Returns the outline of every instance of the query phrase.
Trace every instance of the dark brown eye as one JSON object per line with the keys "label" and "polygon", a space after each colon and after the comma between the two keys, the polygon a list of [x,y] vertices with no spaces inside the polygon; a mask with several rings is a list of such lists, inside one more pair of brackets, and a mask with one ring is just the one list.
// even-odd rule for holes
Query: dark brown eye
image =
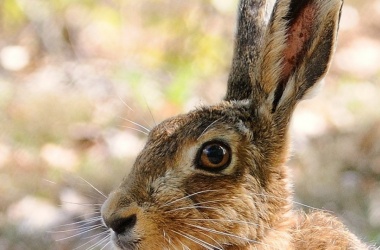
{"label": "dark brown eye", "polygon": [[229,165],[231,158],[230,148],[228,146],[221,142],[210,142],[205,144],[204,144],[198,154],[198,166],[206,170],[213,171],[218,171],[223,169]]}

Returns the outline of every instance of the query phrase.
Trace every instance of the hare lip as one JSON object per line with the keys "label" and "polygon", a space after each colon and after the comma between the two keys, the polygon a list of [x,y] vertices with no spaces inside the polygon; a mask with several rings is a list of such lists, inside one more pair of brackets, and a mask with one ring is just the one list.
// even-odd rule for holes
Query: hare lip
{"label": "hare lip", "polygon": [[113,232],[112,235],[112,240],[115,245],[119,248],[125,250],[133,250],[137,248],[136,245],[138,244],[139,240],[130,233],[128,233],[118,234]]}

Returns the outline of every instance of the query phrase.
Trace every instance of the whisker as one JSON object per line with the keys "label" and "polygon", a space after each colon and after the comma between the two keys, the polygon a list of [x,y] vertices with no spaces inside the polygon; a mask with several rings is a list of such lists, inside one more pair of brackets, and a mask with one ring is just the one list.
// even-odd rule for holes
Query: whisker
{"label": "whisker", "polygon": [[169,243],[166,237],[166,233],[164,229],[162,231],[163,233],[164,241]]}
{"label": "whisker", "polygon": [[102,225],[96,224],[98,225],[85,225],[78,227],[65,230],[47,231],[50,233],[61,233],[72,232],[84,230],[95,228],[99,228],[104,226]]}
{"label": "whisker", "polygon": [[145,99],[144,97],[145,102],[151,117],[156,127],[157,125],[157,124],[154,117],[148,104],[146,100]]}
{"label": "whisker", "polygon": [[214,207],[198,206],[196,206],[192,205],[194,206],[189,206],[177,208],[171,210],[165,211],[163,212],[166,213],[182,210],[191,209],[199,209],[199,208],[203,209],[218,210],[219,210],[218,208]]}
{"label": "whisker", "polygon": [[[322,209],[310,206],[299,202],[293,201],[292,202],[292,203],[308,208],[313,209],[317,211],[327,212],[331,212],[331,211],[324,209]],[[279,197],[278,196],[265,194],[253,193],[255,195],[260,196],[273,198],[281,200],[288,200],[287,198]]]}
{"label": "whisker", "polygon": [[105,199],[109,198],[107,196],[92,184],[88,181],[82,177],[79,176],[80,179],[86,183],[91,187],[98,193],[104,197]]}
{"label": "whisker", "polygon": [[57,185],[57,183],[51,180],[45,179],[43,178],[42,180],[49,183],[50,184]]}
{"label": "whisker", "polygon": [[182,249],[185,250],[191,250],[189,247],[179,240],[178,240],[181,245],[182,245]]}
{"label": "whisker", "polygon": [[[105,233],[109,233],[107,231],[100,233],[86,238],[91,240],[86,241],[85,243],[80,245],[73,249],[74,250],[80,249],[80,248],[85,246],[91,243],[92,241],[97,240],[98,240],[99,236],[100,237]],[[107,238],[108,236],[109,235],[105,236]],[[102,239],[104,239],[103,237]],[[100,241],[96,241],[98,242]]]}
{"label": "whisker", "polygon": [[144,131],[133,127],[127,126],[120,126],[123,128],[131,129],[141,133],[145,135],[148,135],[148,133]]}
{"label": "whisker", "polygon": [[96,242],[92,245],[86,248],[86,250],[91,250],[95,249],[99,246],[100,246],[109,240],[109,236],[106,236],[103,238],[97,242]]}
{"label": "whisker", "polygon": [[[135,113],[135,109],[134,111],[126,102],[122,100],[122,99],[118,94],[118,97],[122,104],[123,104],[131,111]],[[149,123],[143,118],[144,123],[149,127],[150,127]],[[157,125],[154,119],[152,113],[151,115],[155,124],[156,125]],[[151,113],[151,112],[148,105],[147,106],[150,113]]]}
{"label": "whisker", "polygon": [[301,206],[304,207],[318,211],[325,212],[330,212],[331,214],[331,211],[326,209],[322,209],[307,205],[299,202],[293,201],[293,203]]}
{"label": "whisker", "polygon": [[96,225],[98,226],[91,227],[91,228],[78,233],[74,235],[69,236],[64,238],[58,239],[55,241],[61,241],[72,238],[76,237],[83,234],[94,230],[99,229],[105,226],[101,225]]}
{"label": "whisker", "polygon": [[109,239],[109,236],[108,239],[108,243],[107,243],[99,250],[102,250],[106,248],[111,242]]}
{"label": "whisker", "polygon": [[218,203],[227,201],[231,201],[236,200],[241,201],[240,199],[234,198],[230,198],[228,199],[222,199],[207,201],[198,202],[193,204],[194,205],[198,205],[212,203]]}
{"label": "whisker", "polygon": [[[218,203],[222,201],[227,201],[225,200],[231,201],[231,199],[221,199],[217,200],[209,201],[195,203],[191,206],[187,206],[173,209],[171,210],[165,211],[165,213],[170,212],[181,210],[189,209],[198,208],[210,209],[219,210],[219,209],[215,207],[204,206],[200,206],[198,205],[203,205],[209,203]],[[259,225],[259,224],[247,221],[240,220],[224,219],[201,219],[203,218],[196,219],[186,218],[186,220],[199,221],[218,222],[228,222],[240,224],[244,224],[248,225],[253,226],[258,229]],[[262,225],[265,228],[274,231],[280,231],[271,227]]]}
{"label": "whisker", "polygon": [[[91,191],[94,190],[96,191],[96,194],[100,194],[102,197],[103,198],[107,199],[107,196],[88,181],[82,177],[78,176],[75,176],[75,179],[79,179],[87,185],[91,187],[92,189]],[[89,191],[85,192],[82,191],[81,194],[84,196],[93,200],[99,200],[99,197],[93,195],[93,192],[89,192]],[[46,179],[41,179],[44,181],[48,183],[48,184],[57,185],[58,185],[58,183],[54,181]],[[77,182],[74,184],[77,185],[79,188],[79,183]]]}
{"label": "whisker", "polygon": [[218,245],[219,245],[221,250],[225,249],[224,248],[221,244],[212,238],[212,237],[205,233],[199,232],[201,234],[210,239]]}
{"label": "whisker", "polygon": [[103,196],[101,196],[96,192],[95,194],[93,190],[90,191],[80,191],[80,194],[87,198],[89,198],[91,200],[99,200],[99,195],[103,200]]}
{"label": "whisker", "polygon": [[168,237],[167,238],[167,241],[169,245],[169,247],[172,246],[174,246],[174,242],[173,244],[171,237],[167,234],[166,233],[163,229],[164,234],[164,238]]}
{"label": "whisker", "polygon": [[[322,209],[314,207],[298,202],[293,201],[293,203],[307,208],[313,209],[318,211],[327,212],[331,212],[331,211],[324,209]],[[219,202],[225,201],[238,200],[240,199],[235,198],[231,198],[229,199],[222,199],[210,201],[207,201],[196,203],[193,205],[203,204]],[[280,197],[272,195],[256,193],[253,193],[254,195],[259,196],[268,197],[283,200],[287,200],[287,198]],[[182,197],[185,198],[187,197]]]}
{"label": "whisker", "polygon": [[[259,225],[259,224],[246,221],[237,220],[225,219],[195,219],[187,218],[187,220],[197,221],[218,222],[230,222],[240,224],[245,224],[249,225],[254,226],[257,228]],[[272,228],[267,228],[270,229]],[[271,229],[274,230],[276,229]]]}
{"label": "whisker", "polygon": [[271,227],[263,225],[259,225],[259,224],[247,221],[240,220],[222,219],[194,219],[188,218],[185,220],[195,221],[199,221],[216,222],[229,222],[239,224],[244,224],[253,226],[256,228],[260,227],[259,226],[273,231],[280,232],[280,230],[275,229]]}
{"label": "whisker", "polygon": [[198,137],[196,140],[199,140],[207,131],[207,130],[211,128],[214,124],[222,119],[222,118],[223,117],[219,118],[211,123],[211,124],[208,125]]}
{"label": "whisker", "polygon": [[[101,219],[101,214],[100,209],[94,209],[95,211],[87,213],[84,213],[80,215],[74,217],[74,219],[86,220],[94,218],[97,218]],[[87,219],[83,219],[81,218],[86,218],[87,217],[91,217]]]}
{"label": "whisker", "polygon": [[65,201],[61,201],[62,203],[75,205],[87,207],[91,207],[98,206],[100,207],[104,204],[90,203],[83,203],[75,202]]}
{"label": "whisker", "polygon": [[[69,223],[57,226],[56,227],[56,228],[60,228],[65,227],[74,226],[80,224],[84,225],[93,223],[97,221],[101,221],[101,216],[96,216],[98,217],[91,218],[84,220],[76,222]],[[54,230],[53,233],[55,232]]]}
{"label": "whisker", "polygon": [[126,118],[120,117],[118,118],[122,118],[120,119],[127,121],[139,127],[149,133],[150,131],[151,130],[146,127],[138,123]]}
{"label": "whisker", "polygon": [[255,240],[249,239],[245,237],[240,236],[229,233],[224,232],[213,229],[211,229],[200,226],[187,223],[185,223],[185,224],[202,230],[208,232],[221,235],[228,236],[240,239],[251,243],[255,243],[264,245],[269,246],[269,245],[259,242]]}
{"label": "whisker", "polygon": [[176,232],[178,231],[171,230],[172,232],[177,234],[188,239],[193,242],[204,247],[209,250],[211,250],[220,249],[215,246],[200,239],[196,238],[196,237],[189,234],[187,234],[181,231]]}
{"label": "whisker", "polygon": [[109,231],[107,230],[102,232],[101,232],[91,236],[85,237],[84,238],[84,239],[88,239],[104,235],[108,235],[109,233]]}
{"label": "whisker", "polygon": [[185,196],[171,201],[167,203],[166,203],[160,207],[160,208],[171,205],[172,204],[180,201],[194,196],[202,193],[211,192],[218,191],[220,190],[204,190],[188,195]]}
{"label": "whisker", "polygon": [[[220,199],[218,200],[206,201],[194,203],[189,206],[181,207],[170,210],[165,211],[165,213],[170,212],[176,211],[178,210],[189,209],[196,208],[213,209],[217,209],[216,207],[200,206],[198,205],[202,205],[210,203],[219,203],[223,201],[240,200],[238,199]],[[187,195],[186,197],[182,197],[181,199],[187,198]],[[178,200],[180,200],[179,198]]]}
{"label": "whisker", "polygon": [[133,112],[136,112],[120,97],[122,96],[119,96],[116,92],[116,94],[123,105],[124,105],[130,110]]}

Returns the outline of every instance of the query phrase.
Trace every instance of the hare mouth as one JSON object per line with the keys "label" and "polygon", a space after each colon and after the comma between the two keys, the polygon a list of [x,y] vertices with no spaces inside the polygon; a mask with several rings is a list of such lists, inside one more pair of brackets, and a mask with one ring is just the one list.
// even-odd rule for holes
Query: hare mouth
{"label": "hare mouth", "polygon": [[140,240],[136,238],[129,234],[120,234],[112,233],[112,241],[113,243],[118,249],[123,250],[133,250],[138,249],[138,245],[140,242]]}

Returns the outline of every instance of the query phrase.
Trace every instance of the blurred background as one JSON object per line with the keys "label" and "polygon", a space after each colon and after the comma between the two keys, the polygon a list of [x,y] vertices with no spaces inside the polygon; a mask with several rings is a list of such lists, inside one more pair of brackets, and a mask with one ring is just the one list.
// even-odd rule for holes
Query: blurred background
{"label": "blurred background", "polygon": [[[215,103],[223,97],[231,59],[235,25],[237,0],[196,0],[190,1],[166,0],[0,0],[0,249],[100,249],[109,247],[100,233],[98,238],[88,238],[97,233],[96,219],[92,219],[104,198],[91,185],[106,194],[115,187],[129,170],[136,155],[144,144],[147,131],[136,123],[148,128],[168,117],[189,110],[195,106]],[[330,71],[318,96],[299,105],[293,120],[293,156],[289,164],[293,171],[296,201],[310,206],[331,211],[341,218],[349,228],[367,242],[380,244],[380,14],[380,0],[346,0],[341,21],[338,46]],[[79,228],[81,219],[87,219],[88,232]]]}

